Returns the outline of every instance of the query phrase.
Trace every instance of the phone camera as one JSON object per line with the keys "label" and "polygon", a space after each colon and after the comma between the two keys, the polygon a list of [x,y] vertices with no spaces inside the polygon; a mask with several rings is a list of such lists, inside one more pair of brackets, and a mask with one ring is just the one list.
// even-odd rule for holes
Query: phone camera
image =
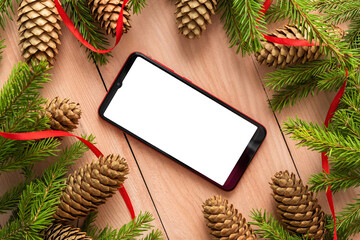
{"label": "phone camera", "polygon": [[117,87],[121,87],[121,83],[119,81],[116,85]]}

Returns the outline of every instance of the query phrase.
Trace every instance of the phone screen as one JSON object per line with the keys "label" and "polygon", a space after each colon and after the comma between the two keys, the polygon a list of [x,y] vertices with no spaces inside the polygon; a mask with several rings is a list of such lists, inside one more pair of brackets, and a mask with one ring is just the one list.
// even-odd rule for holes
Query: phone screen
{"label": "phone screen", "polygon": [[223,186],[259,127],[215,101],[210,97],[202,93],[151,62],[141,57],[136,57],[129,70],[122,80],[121,86],[115,92],[103,113],[104,117],[120,126],[174,158],[220,185]]}

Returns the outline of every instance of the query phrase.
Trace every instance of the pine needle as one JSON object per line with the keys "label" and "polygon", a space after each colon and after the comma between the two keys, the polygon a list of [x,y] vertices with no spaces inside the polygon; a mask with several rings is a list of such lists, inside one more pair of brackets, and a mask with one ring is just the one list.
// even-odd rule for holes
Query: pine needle
{"label": "pine needle", "polygon": [[1,54],[3,53],[2,49],[4,49],[6,47],[4,43],[5,43],[5,39],[1,39],[1,34],[0,37],[0,61],[2,58]]}
{"label": "pine needle", "polygon": [[130,0],[129,3],[129,7],[133,9],[133,14],[141,14],[141,12],[143,9],[144,8],[148,5],[146,2],[146,0]]}
{"label": "pine needle", "polygon": [[[93,46],[97,49],[105,49],[110,45],[104,33],[98,26],[93,17],[87,0],[62,0],[65,7],[68,10],[70,19],[72,20],[75,26],[79,31],[84,38]],[[96,64],[104,65],[109,62],[108,58],[113,56],[109,53],[103,54],[97,53],[85,48],[88,53],[88,59]]]}

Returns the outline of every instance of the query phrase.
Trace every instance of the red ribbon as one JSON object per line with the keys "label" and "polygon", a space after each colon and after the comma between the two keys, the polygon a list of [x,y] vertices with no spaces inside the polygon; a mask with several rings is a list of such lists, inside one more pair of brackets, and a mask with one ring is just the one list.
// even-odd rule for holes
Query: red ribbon
{"label": "red ribbon", "polygon": [[60,16],[65,24],[68,28],[79,41],[85,46],[91,50],[98,53],[107,53],[114,49],[119,42],[122,36],[123,32],[123,10],[125,5],[127,4],[128,0],[124,0],[122,5],[121,7],[120,14],[117,21],[116,32],[116,40],[115,44],[111,49],[103,50],[97,49],[87,42],[77,29],[75,27],[71,20],[62,7],[59,1],[60,0],[54,0],[55,4]]}
{"label": "red ribbon", "polygon": [[[0,132],[0,136],[4,137],[5,138],[15,140],[33,140],[53,137],[57,137],[70,136],[75,137],[84,143],[98,158],[104,155],[101,152],[98,148],[88,141],[82,138],[67,132],[61,131],[49,130],[47,131],[30,132],[24,133],[12,133]],[[124,186],[121,184],[119,191],[123,198],[130,213],[132,219],[136,218],[135,217],[135,213],[130,199]]]}

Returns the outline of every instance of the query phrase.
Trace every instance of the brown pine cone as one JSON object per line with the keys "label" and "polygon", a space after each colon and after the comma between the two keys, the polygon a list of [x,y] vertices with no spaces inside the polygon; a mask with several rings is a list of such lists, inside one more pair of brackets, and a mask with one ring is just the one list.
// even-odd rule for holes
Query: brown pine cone
{"label": "brown pine cone", "polygon": [[215,14],[215,9],[217,4],[216,0],[179,0],[175,3],[176,7],[176,12],[175,12],[178,25],[179,32],[189,39],[192,39],[196,37],[199,38],[202,33],[202,31],[206,30],[206,25],[211,23],[210,15]]}
{"label": "brown pine cone", "polygon": [[204,216],[208,221],[207,225],[209,229],[213,239],[230,240],[256,240],[256,237],[252,230],[250,225],[246,223],[246,219],[242,217],[241,213],[238,213],[238,210],[234,208],[232,204],[228,204],[228,201],[224,199],[220,196],[215,196],[208,199],[202,204]]}
{"label": "brown pine cone", "polygon": [[92,238],[87,236],[85,232],[81,232],[79,228],[75,228],[71,226],[67,225],[63,225],[59,223],[58,223],[51,225],[49,228],[44,231],[44,240],[92,240]]}
{"label": "brown pine cone", "polygon": [[54,65],[55,56],[58,52],[58,47],[61,43],[59,39],[61,32],[60,22],[61,20],[57,10],[55,4],[52,0],[22,0],[19,5],[18,12],[18,19],[20,40],[20,44],[22,44],[21,51],[22,55],[28,63],[33,59],[41,60],[44,59],[48,60],[50,65]]}
{"label": "brown pine cone", "polygon": [[74,102],[68,102],[70,101],[67,97],[63,100],[56,96],[53,100],[48,100],[44,107],[45,111],[50,120],[50,128],[54,130],[68,131],[69,132],[76,128],[77,128],[78,122],[81,116],[81,109],[79,104]]}
{"label": "brown pine cone", "polygon": [[60,203],[54,215],[56,220],[66,221],[73,220],[79,217],[87,215],[91,210],[95,210],[101,204],[105,203],[106,199],[114,195],[120,186],[125,180],[129,170],[126,160],[118,155],[109,155],[106,157],[100,157],[98,161],[87,165],[79,170],[68,176],[66,183],[66,187],[63,191],[60,199]]}
{"label": "brown pine cone", "polygon": [[[123,1],[124,0],[90,0],[89,5],[91,9],[92,14],[93,14],[95,19],[100,23],[102,28],[104,28],[107,34],[112,34],[112,36],[116,36],[116,31],[117,21],[119,17]],[[131,27],[130,22],[130,13],[129,9],[127,5],[125,5],[123,11],[123,32],[126,34]]]}
{"label": "brown pine cone", "polygon": [[[312,47],[304,46],[290,46],[269,42],[271,41],[262,40],[261,43],[263,47],[259,52],[255,53],[255,57],[260,63],[275,67],[283,67],[291,64],[298,63],[303,63],[314,60],[318,59],[321,55],[320,48],[316,46],[310,46]],[[276,30],[277,31],[268,35],[270,36],[284,38],[293,39],[297,39],[304,40],[305,38],[301,31],[295,26],[284,25],[284,27]]]}
{"label": "brown pine cone", "polygon": [[319,239],[323,240],[325,237],[325,215],[313,194],[313,192],[308,191],[308,186],[304,186],[301,180],[296,179],[295,174],[285,171],[276,173],[271,182],[270,185],[273,191],[273,196],[276,202],[277,212],[282,222],[286,229],[294,233],[306,236],[308,235],[310,239]]}

